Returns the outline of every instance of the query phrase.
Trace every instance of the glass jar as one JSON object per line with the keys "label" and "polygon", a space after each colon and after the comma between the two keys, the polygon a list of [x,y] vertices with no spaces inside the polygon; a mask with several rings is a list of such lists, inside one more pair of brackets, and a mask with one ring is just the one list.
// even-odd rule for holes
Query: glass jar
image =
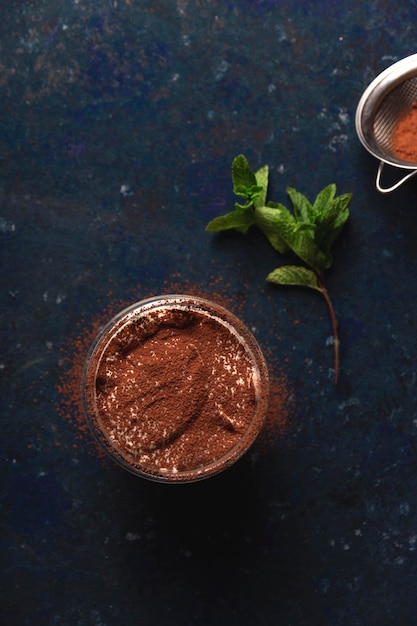
{"label": "glass jar", "polygon": [[82,398],[87,421],[97,442],[114,461],[136,475],[160,482],[175,483],[193,482],[215,475],[234,464],[251,446],[263,426],[268,404],[269,388],[267,365],[257,341],[242,321],[224,307],[202,298],[189,295],[168,294],[150,298],[133,304],[116,315],[101,331],[91,346],[82,376]]}

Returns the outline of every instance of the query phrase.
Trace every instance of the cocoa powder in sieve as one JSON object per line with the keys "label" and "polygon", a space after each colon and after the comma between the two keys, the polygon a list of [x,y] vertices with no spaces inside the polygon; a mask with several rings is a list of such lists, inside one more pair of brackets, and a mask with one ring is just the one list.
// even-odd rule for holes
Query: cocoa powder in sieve
{"label": "cocoa powder in sieve", "polygon": [[210,316],[194,310],[171,310],[148,312],[145,318],[132,319],[113,337],[106,347],[99,363],[95,380],[95,396],[97,420],[103,433],[126,462],[145,471],[160,473],[174,473],[201,467],[221,457],[237,444],[253,419],[256,404],[255,371],[250,356],[240,340],[229,328]]}
{"label": "cocoa powder in sieve", "polygon": [[394,155],[400,159],[410,162],[417,163],[417,102],[413,102],[412,106],[398,121],[394,129],[392,137],[392,147]]}

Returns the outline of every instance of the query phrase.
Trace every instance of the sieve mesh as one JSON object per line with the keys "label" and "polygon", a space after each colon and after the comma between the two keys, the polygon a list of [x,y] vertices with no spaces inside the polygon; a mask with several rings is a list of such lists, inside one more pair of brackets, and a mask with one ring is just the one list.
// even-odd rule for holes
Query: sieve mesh
{"label": "sieve mesh", "polygon": [[399,84],[384,98],[375,114],[373,125],[373,129],[374,139],[380,151],[387,156],[395,157],[393,152],[392,139],[394,129],[399,119],[412,107],[413,103],[417,102],[417,77],[412,77]]}

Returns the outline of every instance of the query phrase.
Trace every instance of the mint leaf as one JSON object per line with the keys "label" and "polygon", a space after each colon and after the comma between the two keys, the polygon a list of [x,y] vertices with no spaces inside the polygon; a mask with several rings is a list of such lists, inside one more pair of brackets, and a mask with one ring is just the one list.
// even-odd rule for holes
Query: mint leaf
{"label": "mint leaf", "polygon": [[350,213],[348,207],[352,198],[352,194],[344,194],[333,200],[331,205],[326,211],[319,214],[316,220],[317,225],[316,232],[316,243],[324,249],[330,250],[349,217]]}
{"label": "mint leaf", "polygon": [[305,196],[294,189],[290,187],[287,188],[287,193],[292,203],[295,217],[297,221],[301,222],[312,223],[312,206]]}
{"label": "mint leaf", "polygon": [[257,180],[255,174],[249,166],[246,157],[239,155],[233,160],[232,167],[232,172],[233,190],[236,195],[240,195],[244,189],[248,189],[257,185]]}
{"label": "mint leaf", "polygon": [[218,232],[233,229],[235,229],[239,232],[245,234],[251,225],[255,223],[254,216],[254,212],[252,208],[242,210],[236,210],[222,216],[219,216],[211,220],[206,227],[206,231],[211,232]]}
{"label": "mint leaf", "polygon": [[312,208],[312,212],[315,217],[322,215],[331,208],[336,191],[336,185],[331,184],[326,187],[317,195],[314,203]]}
{"label": "mint leaf", "polygon": [[294,222],[294,218],[291,213],[287,210],[285,206],[276,204],[278,205],[274,209],[266,206],[260,207],[255,209],[255,222],[257,226],[267,238],[274,249],[283,254],[290,249],[286,242],[278,232],[277,223],[287,221]]}
{"label": "mint leaf", "polygon": [[261,207],[266,204],[267,196],[268,185],[269,173],[269,168],[266,164],[256,172],[255,176],[257,184],[262,190],[254,203],[255,208]]}
{"label": "mint leaf", "polygon": [[297,266],[287,265],[278,268],[269,273],[266,279],[268,282],[281,285],[302,286],[319,290],[317,275],[313,271],[303,267]]}
{"label": "mint leaf", "polygon": [[307,224],[305,230],[301,228],[295,223],[278,220],[275,224],[276,233],[297,256],[313,269],[326,269],[330,267],[332,263],[332,258],[330,254],[322,251],[317,245],[312,237]]}

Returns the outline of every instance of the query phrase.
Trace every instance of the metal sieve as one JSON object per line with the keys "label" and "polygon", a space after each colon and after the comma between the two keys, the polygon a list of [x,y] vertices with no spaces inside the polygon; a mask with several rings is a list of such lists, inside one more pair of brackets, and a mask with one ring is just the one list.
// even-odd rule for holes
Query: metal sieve
{"label": "metal sieve", "polygon": [[[357,134],[364,147],[374,156],[380,160],[376,180],[376,187],[379,192],[386,193],[393,191],[417,173],[417,162],[413,162],[401,160],[394,154],[392,143],[393,132],[400,117],[412,108],[413,103],[417,102],[417,54],[413,54],[393,64],[376,77],[365,90],[357,106],[355,121]],[[381,180],[384,164],[410,171],[394,184],[388,187],[382,187]]]}

